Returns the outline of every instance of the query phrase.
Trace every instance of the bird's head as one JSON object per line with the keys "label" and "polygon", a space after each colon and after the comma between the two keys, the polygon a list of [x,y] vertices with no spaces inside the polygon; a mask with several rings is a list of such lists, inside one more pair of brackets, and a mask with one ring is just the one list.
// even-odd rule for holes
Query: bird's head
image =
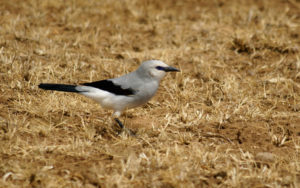
{"label": "bird's head", "polygon": [[139,67],[137,71],[140,73],[144,74],[158,80],[159,81],[165,76],[166,72],[179,72],[179,70],[164,63],[164,62],[157,60],[151,60],[143,62],[141,66]]}

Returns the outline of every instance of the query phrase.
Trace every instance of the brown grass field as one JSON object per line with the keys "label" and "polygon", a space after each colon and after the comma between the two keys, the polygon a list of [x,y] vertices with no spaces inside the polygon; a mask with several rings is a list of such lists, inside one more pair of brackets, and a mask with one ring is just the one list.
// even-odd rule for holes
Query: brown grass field
{"label": "brown grass field", "polygon": [[[300,187],[300,0],[197,0],[176,1],[172,0],[124,0],[120,1],[104,0],[71,0],[0,0],[0,187],[190,187]],[[112,117],[112,113],[91,100],[77,94],[45,91],[37,87],[41,82],[75,84],[115,77],[135,70],[141,62],[150,59],[159,59],[182,70],[179,74],[172,73],[165,77],[156,96],[144,106],[129,110],[121,117],[126,126],[136,133],[136,137],[118,133]]]}

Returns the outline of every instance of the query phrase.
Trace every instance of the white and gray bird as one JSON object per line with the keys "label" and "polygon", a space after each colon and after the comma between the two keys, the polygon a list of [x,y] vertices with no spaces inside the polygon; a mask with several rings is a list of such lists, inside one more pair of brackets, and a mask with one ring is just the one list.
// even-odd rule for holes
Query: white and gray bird
{"label": "white and gray bird", "polygon": [[122,129],[124,126],[118,118],[124,110],[136,107],[144,104],[150,100],[155,94],[159,86],[161,79],[165,76],[167,71],[168,72],[174,71],[178,72],[179,70],[173,67],[169,66],[163,62],[158,60],[150,60],[142,63],[137,70],[117,78],[115,78],[77,85],[56,84],[48,83],[40,83],[39,88],[47,90],[52,90],[68,92],[73,92],[81,94],[94,100],[100,103],[103,108],[114,110],[115,119],[118,124]]}

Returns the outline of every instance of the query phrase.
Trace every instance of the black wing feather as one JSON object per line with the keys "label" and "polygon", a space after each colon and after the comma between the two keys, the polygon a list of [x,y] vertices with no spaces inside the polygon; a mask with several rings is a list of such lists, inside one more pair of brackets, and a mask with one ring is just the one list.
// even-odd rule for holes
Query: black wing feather
{"label": "black wing feather", "polygon": [[124,89],[119,85],[114,84],[111,80],[100,80],[102,81],[98,81],[89,83],[84,83],[80,85],[90,86],[103,90],[107,91],[116,95],[123,95],[127,96],[132,95],[136,92],[134,90],[130,88]]}

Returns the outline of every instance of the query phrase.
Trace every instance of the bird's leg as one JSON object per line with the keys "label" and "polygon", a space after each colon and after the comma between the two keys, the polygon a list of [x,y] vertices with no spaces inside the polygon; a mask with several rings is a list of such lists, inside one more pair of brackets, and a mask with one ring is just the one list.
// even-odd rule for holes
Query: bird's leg
{"label": "bird's leg", "polygon": [[120,118],[121,113],[118,111],[117,110],[114,114],[115,118],[114,119],[117,123],[121,129],[121,131],[123,131],[130,135],[131,136],[136,136],[134,132],[129,129],[127,129],[124,125],[118,118],[119,116]]}
{"label": "bird's leg", "polygon": [[123,124],[118,118],[114,118],[115,121],[117,122],[121,129],[124,129],[124,125]]}
{"label": "bird's leg", "polygon": [[117,118],[114,118],[114,119],[118,124],[122,130],[123,131],[124,131],[131,136],[136,136],[136,134],[131,130],[125,127],[121,121]]}
{"label": "bird's leg", "polygon": [[113,115],[114,117],[114,119],[117,123],[121,129],[124,129],[124,127],[123,123],[117,118],[121,116],[121,111],[115,111]]}

